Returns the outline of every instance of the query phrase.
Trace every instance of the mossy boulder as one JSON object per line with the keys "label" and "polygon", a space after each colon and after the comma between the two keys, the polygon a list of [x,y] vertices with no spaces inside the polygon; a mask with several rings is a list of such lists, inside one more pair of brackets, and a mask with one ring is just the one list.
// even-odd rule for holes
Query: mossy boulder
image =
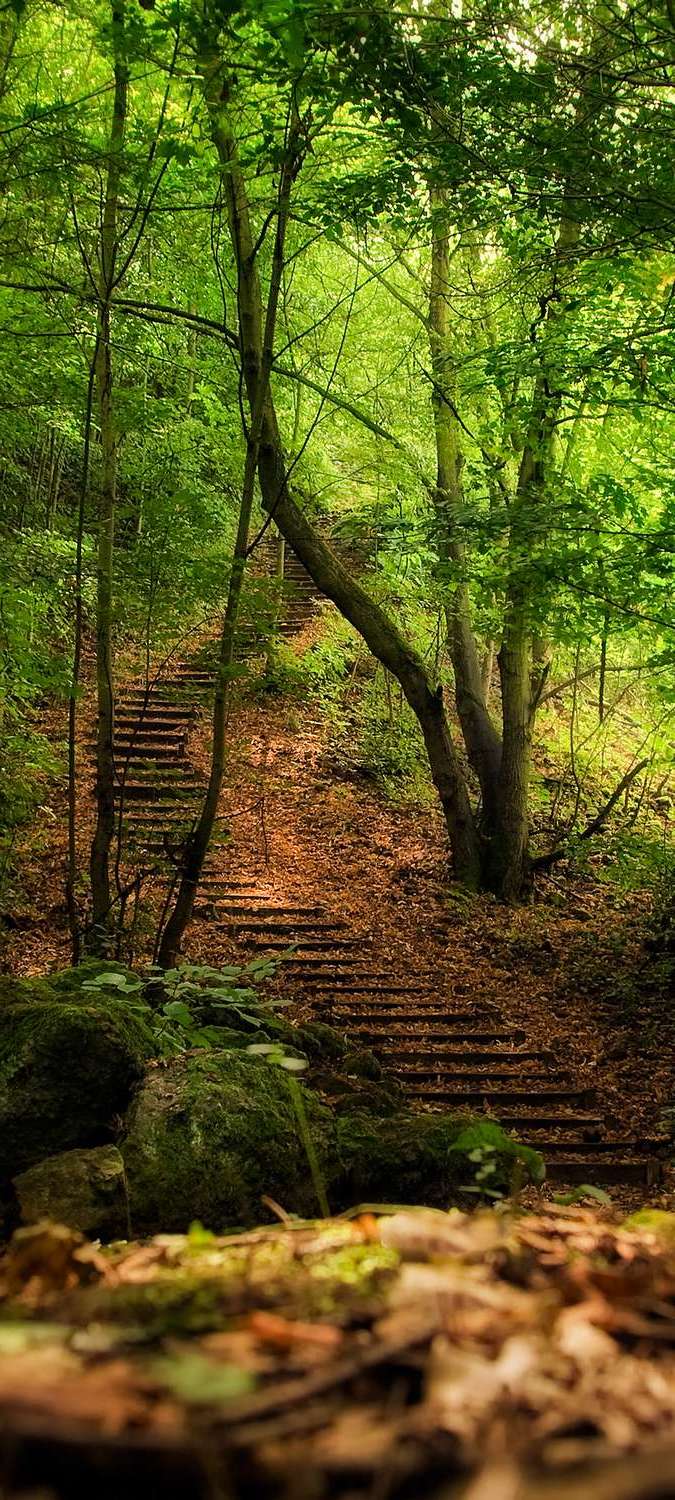
{"label": "mossy boulder", "polygon": [[419,1204],[448,1208],[466,1188],[475,1193],[477,1186],[476,1167],[490,1165],[489,1190],[508,1193],[517,1166],[526,1179],[539,1180],[543,1175],[543,1162],[536,1152],[509,1137],[496,1122],[450,1115],[402,1113],[385,1119],[360,1111],[340,1116],[337,1122],[338,1147],[343,1169],[341,1192],[349,1204],[361,1201]]}
{"label": "mossy boulder", "polygon": [[125,1236],[128,1231],[125,1176],[123,1159],[115,1146],[108,1145],[87,1149],[76,1149],[47,1158],[14,1178],[14,1185],[24,1222],[33,1224],[48,1219],[92,1237],[107,1239]]}
{"label": "mossy boulder", "polygon": [[120,1145],[126,1168],[132,1232],[184,1231],[195,1218],[214,1230],[253,1224],[266,1217],[263,1196],[277,1200],[289,1213],[313,1217],[318,1211],[316,1193],[291,1090],[299,1088],[310,1138],[332,1211],[363,1202],[407,1202],[449,1207],[467,1185],[476,1191],[476,1168],[490,1162],[489,1188],[508,1192],[516,1162],[536,1178],[539,1157],[503,1133],[495,1122],[440,1115],[374,1114],[360,1107],[358,1097],[347,1097],[334,1109],[323,1102],[313,1090],[262,1059],[239,1051],[203,1053],[194,1051],[155,1065],[148,1071],[129,1112],[126,1134]]}
{"label": "mossy boulder", "polygon": [[353,1075],[315,1066],[309,1071],[308,1080],[311,1086],[329,1099],[332,1106],[338,1113],[347,1110],[351,1112],[362,1111],[380,1116],[387,1116],[400,1113],[404,1107],[404,1096],[400,1085],[393,1079],[374,1081],[359,1074]]}
{"label": "mossy boulder", "polygon": [[127,1175],[131,1221],[134,1234],[161,1230],[182,1231],[196,1218],[213,1230],[256,1222],[267,1216],[261,1197],[269,1194],[291,1213],[315,1215],[319,1210],[292,1096],[292,1087],[299,1088],[314,1148],[327,1185],[335,1175],[337,1160],[334,1117],[312,1092],[263,1059],[238,1052],[191,1052],[176,1057],[149,1070],[129,1112],[127,1132],[121,1144]]}
{"label": "mossy boulder", "polygon": [[100,979],[103,974],[114,973],[132,982],[137,978],[125,966],[114,960],[85,959],[80,965],[41,976],[19,977],[0,975],[0,1006],[19,1003],[37,1003],[59,999],[75,1000],[80,999],[89,1000],[91,992],[87,990],[86,986]]}
{"label": "mossy boulder", "polygon": [[44,993],[48,981],[28,981],[14,989],[14,998],[0,1007],[0,1179],[4,1181],[46,1157],[77,1147],[98,1145],[111,1138],[115,1121],[127,1109],[132,1090],[154,1050],[150,1010],[125,998],[88,992],[76,986]]}

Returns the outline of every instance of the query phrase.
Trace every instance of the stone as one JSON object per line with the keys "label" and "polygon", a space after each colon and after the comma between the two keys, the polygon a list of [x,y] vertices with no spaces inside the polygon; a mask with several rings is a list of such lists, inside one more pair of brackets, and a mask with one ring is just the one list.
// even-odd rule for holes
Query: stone
{"label": "stone", "polygon": [[14,1178],[14,1184],[24,1224],[32,1224],[49,1220],[80,1232],[90,1238],[109,1239],[129,1236],[124,1161],[118,1149],[113,1144],[87,1149],[75,1149],[45,1159]]}
{"label": "stone", "polygon": [[361,1112],[340,1116],[337,1123],[338,1141],[343,1173],[340,1190],[347,1205],[365,1202],[429,1205],[448,1209],[467,1186],[475,1193],[476,1181],[475,1153],[486,1149],[494,1153],[495,1173],[489,1188],[508,1195],[515,1167],[521,1168],[525,1180],[540,1180],[544,1170],[539,1154],[509,1137],[496,1122],[455,1115],[402,1113],[383,1119]]}
{"label": "stone", "polygon": [[77,970],[70,989],[60,975],[52,987],[49,980],[13,982],[12,997],[0,1006],[0,1182],[6,1182],[18,1173],[49,1156],[78,1147],[96,1146],[112,1139],[116,1122],[129,1105],[131,1094],[155,1048],[151,1011],[134,994],[133,1001],[121,994],[82,990]]}
{"label": "stone", "polygon": [[326,1074],[335,1108],[322,1101],[309,1084],[258,1057],[239,1052],[183,1053],[148,1071],[128,1114],[126,1133],[120,1146],[125,1162],[132,1233],[184,1232],[195,1219],[214,1232],[256,1224],[272,1216],[264,1198],[274,1199],[289,1214],[315,1218],[319,1212],[316,1187],[308,1156],[308,1144],[332,1212],[363,1202],[417,1203],[449,1207],[466,1186],[476,1187],[475,1147],[486,1140],[496,1159],[489,1187],[508,1193],[515,1164],[522,1163],[524,1177],[541,1175],[539,1157],[504,1134],[495,1122],[473,1121],[467,1116],[420,1115],[391,1111],[392,1100],[383,1085],[371,1084],[364,1087],[382,1093],[377,1114],[358,1097],[363,1084],[349,1080],[342,1098],[333,1100],[340,1075]]}
{"label": "stone", "polygon": [[323,1179],[329,1184],[335,1175],[337,1159],[334,1115],[311,1091],[279,1067],[241,1051],[183,1053],[147,1073],[131,1107],[121,1148],[127,1175],[132,1233],[185,1231],[194,1219],[215,1230],[250,1224],[270,1216],[261,1199],[268,1194],[290,1212],[312,1217],[320,1212],[293,1097],[299,1097]]}

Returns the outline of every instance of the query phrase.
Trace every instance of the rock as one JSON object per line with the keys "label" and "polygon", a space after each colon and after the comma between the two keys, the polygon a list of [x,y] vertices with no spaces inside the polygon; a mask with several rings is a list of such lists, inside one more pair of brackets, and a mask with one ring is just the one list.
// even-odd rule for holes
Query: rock
{"label": "rock", "polygon": [[359,1076],[349,1076],[342,1072],[335,1072],[329,1069],[312,1068],[309,1078],[311,1087],[328,1096],[334,1109],[339,1113],[344,1110],[363,1110],[383,1117],[400,1113],[404,1105],[404,1096],[400,1085],[394,1080],[378,1082]]}
{"label": "rock", "polygon": [[476,1122],[473,1137],[468,1117],[394,1114],[383,1117],[388,1098],[377,1115],[363,1108],[357,1096],[346,1094],[334,1110],[322,1102],[308,1085],[289,1078],[282,1069],[241,1052],[208,1053],[190,1052],[170,1059],[148,1072],[128,1115],[127,1134],[120,1145],[126,1168],[132,1234],[184,1231],[195,1218],[212,1230],[255,1224],[267,1217],[263,1196],[273,1198],[290,1214],[314,1217],[318,1214],[317,1196],[291,1091],[294,1083],[299,1089],[310,1139],[331,1209],[337,1211],[365,1201],[450,1205],[462,1188],[476,1183],[475,1147],[492,1131],[487,1148],[494,1147],[495,1171],[489,1187],[508,1191],[516,1159],[534,1162],[536,1155],[508,1139],[494,1122]]}
{"label": "rock", "polygon": [[111,1138],[116,1118],[125,1113],[133,1089],[154,1049],[151,1011],[134,997],[133,1005],[125,996],[82,990],[76,978],[69,991],[60,975],[52,988],[48,980],[13,982],[13,998],[0,1007],[0,1181],[5,1181],[50,1155],[78,1147],[100,1145]]}
{"label": "rock", "polygon": [[109,1239],[128,1236],[128,1220],[123,1156],[115,1146],[108,1145],[89,1149],[77,1149],[47,1158],[16,1177],[14,1182],[23,1221],[30,1224],[50,1220],[93,1238]]}
{"label": "rock", "polygon": [[373,1052],[365,1048],[348,1047],[342,1059],[341,1068],[344,1073],[366,1080],[379,1081],[383,1079],[383,1067]]}
{"label": "rock", "polygon": [[[267,1217],[262,1197],[269,1194],[290,1212],[313,1216],[319,1211],[301,1131],[292,1100],[293,1082],[284,1070],[243,1052],[188,1053],[175,1057],[148,1072],[129,1111],[127,1131],[121,1145],[127,1175],[132,1233],[184,1231],[195,1218],[211,1229],[255,1223]],[[333,1114],[302,1083],[298,1085],[314,1148],[328,1191],[338,1163]]]}
{"label": "rock", "polygon": [[476,1186],[476,1164],[471,1155],[477,1149],[494,1150],[495,1174],[490,1180],[490,1189],[508,1193],[514,1168],[519,1161],[534,1180],[543,1173],[543,1164],[537,1154],[506,1136],[496,1122],[446,1115],[401,1114],[385,1119],[376,1119],[366,1113],[340,1116],[337,1123],[338,1141],[343,1171],[341,1190],[347,1204],[370,1202],[428,1205],[449,1208],[463,1188]]}

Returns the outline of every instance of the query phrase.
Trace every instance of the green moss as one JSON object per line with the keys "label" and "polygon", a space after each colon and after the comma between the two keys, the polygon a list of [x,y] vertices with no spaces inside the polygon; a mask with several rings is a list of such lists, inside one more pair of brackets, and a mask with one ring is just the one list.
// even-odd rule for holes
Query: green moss
{"label": "green moss", "polygon": [[320,1021],[311,1021],[302,1025],[301,1030],[307,1053],[310,1058],[319,1057],[339,1060],[344,1056],[347,1050],[347,1045],[343,1037],[334,1029]]}
{"label": "green moss", "polygon": [[[195,1217],[212,1229],[254,1223],[265,1217],[262,1195],[271,1194],[291,1213],[316,1213],[316,1200],[285,1073],[258,1058],[232,1052],[185,1054],[148,1073],[130,1112],[127,1134],[122,1146],[128,1177],[131,1219],[134,1233],[163,1229],[183,1231]],[[333,1116],[310,1091],[300,1086],[319,1165],[328,1175],[336,1169]]]}
{"label": "green moss", "polygon": [[653,1208],[643,1208],[627,1218],[625,1227],[632,1229],[641,1230],[652,1234],[670,1247],[675,1247],[675,1213]]}
{"label": "green moss", "polygon": [[132,1089],[154,1049],[152,1031],[143,1013],[131,1008],[124,999],[83,995],[75,1000],[31,999],[33,988],[28,981],[21,992],[29,998],[5,1005],[0,1014],[0,1178],[7,1178],[48,1156],[76,1147],[94,1145],[110,1138],[114,1120],[127,1107]]}
{"label": "green moss", "polygon": [[110,960],[85,959],[80,965],[39,977],[16,978],[9,976],[0,976],[0,1005],[23,1003],[40,1003],[57,999],[73,1001],[81,1000],[89,1001],[90,993],[82,987],[104,973],[118,973],[129,979],[136,977],[131,972],[118,962]]}
{"label": "green moss", "polygon": [[[508,1193],[515,1164],[519,1161],[535,1175],[539,1157],[504,1134],[496,1123],[478,1119],[473,1124],[463,1116],[399,1114],[385,1120],[361,1112],[341,1116],[337,1123],[338,1142],[344,1169],[344,1191],[351,1202],[367,1201],[423,1204],[446,1208],[462,1190],[476,1185],[476,1163],[472,1155],[481,1141],[494,1152],[495,1172],[488,1182],[491,1190]],[[491,1125],[494,1141],[488,1140]]]}
{"label": "green moss", "polygon": [[364,1048],[347,1047],[342,1062],[342,1071],[346,1074],[377,1082],[383,1079],[383,1069],[381,1064],[374,1053]]}
{"label": "green moss", "polygon": [[313,1067],[309,1075],[309,1084],[330,1099],[333,1106],[337,1111],[363,1111],[385,1117],[395,1114],[400,1114],[404,1106],[404,1097],[400,1085],[392,1079],[380,1082],[358,1076],[351,1076],[320,1067]]}

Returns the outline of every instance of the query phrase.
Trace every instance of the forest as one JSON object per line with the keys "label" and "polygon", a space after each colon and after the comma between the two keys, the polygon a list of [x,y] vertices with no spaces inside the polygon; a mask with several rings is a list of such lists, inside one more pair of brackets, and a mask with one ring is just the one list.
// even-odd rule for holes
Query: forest
{"label": "forest", "polygon": [[675,181],[675,12],[669,0],[0,0],[0,1499],[359,1500],[664,1500],[675,1495],[675,773]]}

